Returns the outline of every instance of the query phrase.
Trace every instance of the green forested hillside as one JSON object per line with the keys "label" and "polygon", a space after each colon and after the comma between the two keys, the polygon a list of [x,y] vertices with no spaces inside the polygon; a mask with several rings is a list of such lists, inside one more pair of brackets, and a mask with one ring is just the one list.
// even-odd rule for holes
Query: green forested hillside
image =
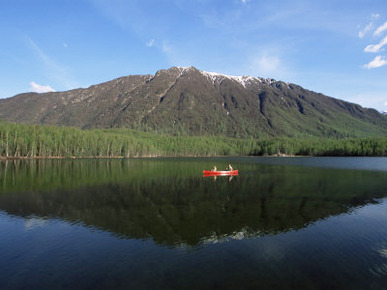
{"label": "green forested hillside", "polygon": [[280,137],[303,138],[365,138],[382,136],[387,138],[387,117],[372,109],[366,109],[359,105],[322,95],[296,85],[273,80],[251,77],[236,77],[204,72],[191,67],[186,69],[174,68],[158,71],[156,75],[130,76],[124,77],[87,88],[61,92],[52,92],[40,94],[32,93],[21,94],[7,99],[0,99],[0,120],[8,122],[57,126],[69,126],[81,129],[100,129],[123,128],[174,136],[219,136],[235,138],[259,138]]}
{"label": "green forested hillside", "polygon": [[195,137],[158,135],[129,129],[106,129],[82,130],[70,127],[61,127],[7,123],[0,123],[0,158],[66,158],[75,157],[84,158],[93,157],[119,157],[123,158],[157,156],[211,156],[234,155],[273,155],[284,154],[288,155],[337,156],[387,156],[387,138],[349,138],[345,139],[323,138],[309,138],[305,139],[293,138],[283,138],[243,139],[208,136]]}

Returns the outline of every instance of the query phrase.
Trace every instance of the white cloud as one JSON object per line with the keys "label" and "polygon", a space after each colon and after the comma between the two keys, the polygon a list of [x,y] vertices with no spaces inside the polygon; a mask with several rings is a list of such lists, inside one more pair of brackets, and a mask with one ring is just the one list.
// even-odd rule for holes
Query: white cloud
{"label": "white cloud", "polygon": [[[373,30],[373,36],[376,37],[385,35],[377,44],[369,44],[364,48],[364,52],[371,53],[378,53],[385,50],[384,48],[387,44],[387,37],[385,34],[385,31],[387,31],[387,22],[385,22],[381,25],[379,25],[374,31],[374,26],[374,21],[378,19],[380,15],[378,14],[373,14],[371,17],[371,21],[364,29],[359,32],[359,38],[363,38],[368,31]],[[387,65],[387,60],[385,55],[378,55],[371,61],[367,64],[363,65],[363,68],[369,69],[381,67]]]}
{"label": "white cloud", "polygon": [[169,43],[168,41],[164,41],[162,42],[162,46],[161,48],[164,53],[171,54],[173,52],[173,48],[172,47]]}
{"label": "white cloud", "polygon": [[241,73],[253,76],[267,78],[271,78],[284,81],[294,78],[294,71],[291,67],[291,63],[287,61],[290,59],[287,56],[286,52],[282,51],[283,47],[271,45],[272,46],[261,47],[257,47],[255,52],[252,51],[250,55],[244,55],[241,63],[243,68]]}
{"label": "white cloud", "polygon": [[266,74],[267,73],[271,73],[275,72],[278,68],[281,62],[279,57],[275,56],[271,56],[263,55],[259,57],[254,61],[254,65],[257,65],[259,70],[260,71]]}
{"label": "white cloud", "polygon": [[147,47],[151,47],[155,45],[155,39],[150,39],[152,40],[149,40],[146,44]]}
{"label": "white cloud", "polygon": [[375,13],[371,15],[371,19],[373,20],[377,20],[380,16],[380,14],[376,13]]}
{"label": "white cloud", "polygon": [[55,92],[55,91],[51,86],[47,85],[40,85],[32,81],[31,83],[30,81],[30,90],[31,92],[42,93],[51,92]]}
{"label": "white cloud", "polygon": [[384,56],[378,55],[380,56],[376,56],[374,60],[373,60],[369,63],[364,65],[363,67],[369,69],[381,67],[385,65],[387,65],[387,61]]}
{"label": "white cloud", "polygon": [[377,36],[381,35],[383,32],[387,30],[387,22],[384,23],[384,24],[380,26],[375,30],[374,35]]}
{"label": "white cloud", "polygon": [[383,47],[384,46],[387,44],[387,35],[385,38],[380,41],[380,43],[373,45],[374,44],[367,45],[367,47],[363,50],[366,52],[373,52],[371,53],[379,52]]}
{"label": "white cloud", "polygon": [[360,30],[358,34],[359,38],[364,38],[364,37],[367,33],[373,29],[374,25],[374,21],[378,19],[381,16],[378,14],[372,14],[371,17],[371,22],[366,25],[362,30]]}
{"label": "white cloud", "polygon": [[365,28],[360,31],[359,30],[358,36],[359,34],[359,38],[364,38],[364,37],[368,31],[369,32],[373,27],[373,23],[372,22],[370,23],[366,26],[365,27]]}

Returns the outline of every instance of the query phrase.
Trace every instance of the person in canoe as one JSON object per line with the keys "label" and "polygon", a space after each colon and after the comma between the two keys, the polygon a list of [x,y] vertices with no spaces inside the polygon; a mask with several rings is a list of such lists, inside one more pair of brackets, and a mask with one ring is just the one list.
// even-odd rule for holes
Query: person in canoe
{"label": "person in canoe", "polygon": [[214,165],[211,170],[212,171],[217,171],[217,169],[216,165]]}
{"label": "person in canoe", "polygon": [[228,164],[228,165],[226,169],[230,171],[233,171],[233,166],[232,168],[231,164]]}

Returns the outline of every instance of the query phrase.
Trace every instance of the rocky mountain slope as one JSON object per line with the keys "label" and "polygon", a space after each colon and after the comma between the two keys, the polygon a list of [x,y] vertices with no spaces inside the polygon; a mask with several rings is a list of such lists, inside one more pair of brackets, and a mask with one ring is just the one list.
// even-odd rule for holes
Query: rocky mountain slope
{"label": "rocky mountain slope", "polygon": [[200,71],[194,67],[184,68],[173,67],[167,70],[160,70],[154,75],[139,75],[123,77],[84,89],[40,94],[34,93],[25,93],[6,99],[0,100],[0,120],[22,123],[73,126],[86,129],[126,127],[167,134],[204,135],[221,135],[233,137],[289,136],[296,137],[319,136],[344,137],[387,136],[387,117],[372,109],[366,109],[358,105],[313,92],[294,84],[289,84],[271,79],[265,79],[246,76],[238,77]]}

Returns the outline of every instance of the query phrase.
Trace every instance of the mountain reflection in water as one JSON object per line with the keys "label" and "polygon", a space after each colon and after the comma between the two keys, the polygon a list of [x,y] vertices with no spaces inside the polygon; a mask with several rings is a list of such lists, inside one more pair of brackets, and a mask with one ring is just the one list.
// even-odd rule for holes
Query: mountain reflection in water
{"label": "mountain reflection in water", "polygon": [[[386,172],[313,168],[309,167],[238,163],[238,159],[234,160],[241,174],[230,180],[227,176],[215,179],[201,177],[202,169],[211,165],[212,160],[200,159],[157,159],[155,160],[84,160],[40,161],[11,161],[0,163],[1,168],[0,209],[10,214],[28,218],[59,218],[67,221],[101,229],[123,238],[145,239],[151,238],[157,243],[171,246],[183,244],[191,245],[231,238],[251,237],[276,234],[282,232],[304,228],[310,224],[333,215],[344,213],[364,204],[375,203],[377,199],[386,195]],[[219,164],[226,163],[227,159],[215,159]]]}

